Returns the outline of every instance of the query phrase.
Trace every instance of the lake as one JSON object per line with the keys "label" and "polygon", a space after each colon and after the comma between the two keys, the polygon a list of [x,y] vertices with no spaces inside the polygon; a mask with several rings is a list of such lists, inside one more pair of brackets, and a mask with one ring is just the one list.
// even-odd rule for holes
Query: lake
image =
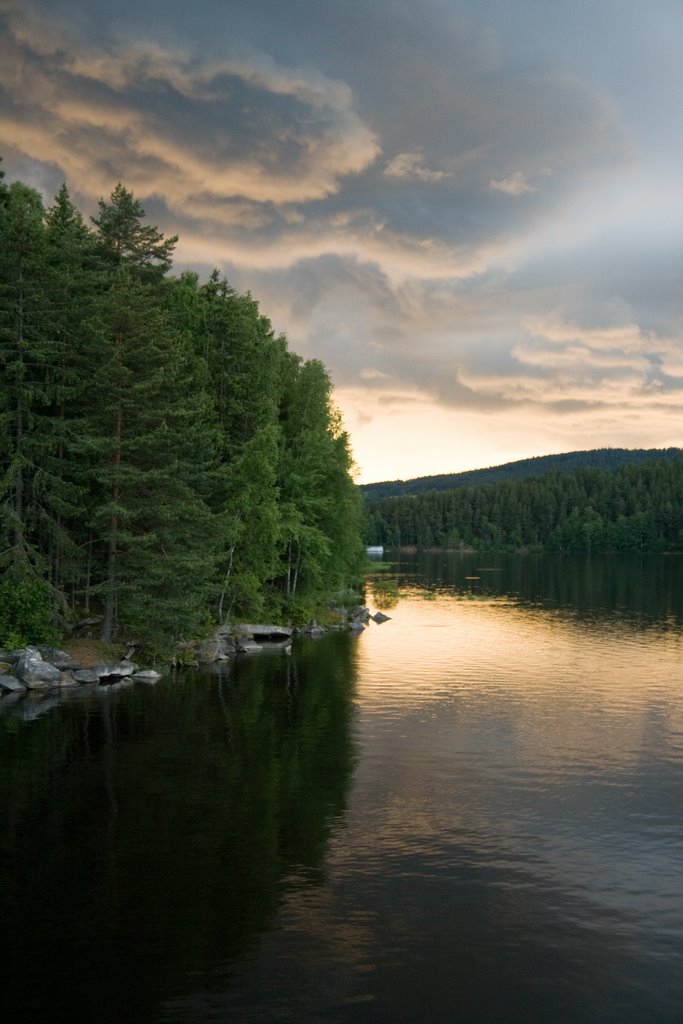
{"label": "lake", "polygon": [[392,617],[356,636],[341,633],[295,643],[292,654],[255,655],[215,673],[185,672],[152,686],[142,684],[0,703],[2,989],[8,1021],[189,1022],[457,1022],[481,1024],[680,1024],[683,1016],[683,562],[682,556],[527,557],[436,553],[377,570],[368,583],[367,603]]}

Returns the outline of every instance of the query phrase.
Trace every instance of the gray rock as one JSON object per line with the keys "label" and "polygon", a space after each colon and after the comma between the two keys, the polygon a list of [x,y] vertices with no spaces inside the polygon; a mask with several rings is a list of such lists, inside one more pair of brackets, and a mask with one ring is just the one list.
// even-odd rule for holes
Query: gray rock
{"label": "gray rock", "polygon": [[215,662],[223,653],[223,643],[219,640],[208,640],[200,644],[197,653],[197,659],[200,664],[207,664]]}
{"label": "gray rock", "polygon": [[118,662],[114,663],[102,664],[94,667],[92,670],[100,681],[111,679],[118,680],[132,676],[138,669],[138,665],[125,659],[122,659]]}
{"label": "gray rock", "polygon": [[73,673],[75,681],[80,684],[99,683],[99,678],[92,669],[79,669]]}
{"label": "gray rock", "polygon": [[161,673],[151,669],[146,669],[133,674],[132,679],[138,681],[150,683],[154,683],[161,679],[162,677]]}
{"label": "gray rock", "polygon": [[62,670],[76,667],[75,663],[68,653],[57,648],[47,645],[36,645],[36,649],[40,652],[43,660]]}
{"label": "gray rock", "polygon": [[350,614],[352,619],[356,621],[360,621],[362,623],[367,623],[370,618],[370,609],[364,606],[358,606],[353,608]]}
{"label": "gray rock", "polygon": [[23,649],[10,649],[0,648],[0,661],[3,662],[8,663],[12,666],[16,664],[20,657],[24,653]]}
{"label": "gray rock", "polygon": [[58,685],[62,688],[70,687],[74,687],[78,685],[78,683],[74,676],[74,674],[70,672],[62,672],[60,681]]}
{"label": "gray rock", "polygon": [[323,627],[318,624],[315,619],[312,619],[310,623],[302,630],[303,634],[312,637],[317,637],[323,635],[326,631]]}
{"label": "gray rock", "polygon": [[349,631],[359,633],[365,630],[365,626],[363,623],[358,620],[354,619],[349,624]]}
{"label": "gray rock", "polygon": [[370,617],[377,623],[380,624],[386,621],[389,621],[391,617],[388,616],[379,611]]}
{"label": "gray rock", "polygon": [[39,650],[29,647],[23,651],[15,666],[15,673],[18,679],[26,685],[28,689],[45,689],[58,684],[61,678],[61,673],[59,669],[43,660]]}
{"label": "gray rock", "polygon": [[0,673],[0,692],[12,692],[21,693],[26,692],[26,686],[13,676],[2,673]]}
{"label": "gray rock", "polygon": [[260,639],[273,641],[286,639],[292,636],[293,630],[289,627],[270,624],[240,624],[235,627],[235,631],[238,635],[257,640]]}

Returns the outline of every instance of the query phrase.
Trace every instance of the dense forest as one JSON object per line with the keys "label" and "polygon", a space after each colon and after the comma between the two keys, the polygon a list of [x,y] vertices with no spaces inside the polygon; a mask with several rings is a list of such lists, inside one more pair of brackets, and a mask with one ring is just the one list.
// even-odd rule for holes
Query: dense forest
{"label": "dense forest", "polygon": [[570,472],[576,469],[589,468],[611,470],[623,465],[667,458],[683,458],[683,449],[677,448],[661,449],[639,449],[603,448],[529,458],[487,468],[401,480],[386,481],[360,485],[360,489],[366,501],[376,501],[393,496],[421,494],[436,491],[447,491],[459,487],[498,482],[502,480],[519,480],[554,472]]}
{"label": "dense forest", "polygon": [[390,548],[408,545],[516,551],[521,549],[567,551],[613,550],[659,551],[683,549],[683,459],[677,458],[623,465],[614,470],[578,469],[571,472],[553,472],[519,481],[510,480],[412,496],[386,498],[366,506],[366,537],[368,544],[382,544]]}
{"label": "dense forest", "polygon": [[146,222],[140,202],[120,183],[87,224],[63,186],[47,209],[38,193],[24,183],[0,181],[0,646],[45,639],[78,617],[101,615],[103,641],[127,632],[159,648],[238,615],[280,614],[292,621],[306,614],[320,596],[355,579],[362,563],[361,500],[352,479],[350,445],[331,400],[331,382],[323,364],[294,355],[249,294],[238,294],[217,271],[203,284],[194,273],[170,274],[176,238],[167,238]]}

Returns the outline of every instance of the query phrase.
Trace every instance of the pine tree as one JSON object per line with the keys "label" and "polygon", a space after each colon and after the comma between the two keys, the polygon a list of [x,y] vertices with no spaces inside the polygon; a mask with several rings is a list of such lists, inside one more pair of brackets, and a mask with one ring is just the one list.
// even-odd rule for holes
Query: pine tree
{"label": "pine tree", "polygon": [[44,454],[48,440],[45,420],[39,416],[47,401],[45,367],[48,362],[49,312],[43,290],[46,254],[43,205],[38,192],[16,181],[9,188],[0,209],[0,378],[2,385],[0,392],[0,556],[5,567],[10,565],[16,575],[41,569],[41,557],[32,537],[41,508],[33,488],[37,460]]}
{"label": "pine tree", "polygon": [[142,204],[119,182],[110,197],[109,202],[99,201],[99,217],[91,218],[97,230],[100,251],[105,261],[115,268],[126,265],[146,282],[159,281],[170,269],[177,236],[166,239],[156,227],[143,223],[145,214]]}
{"label": "pine tree", "polygon": [[205,470],[210,471],[214,455],[211,421],[195,357],[166,316],[158,290],[135,279],[127,267],[120,267],[101,306],[99,333],[92,372],[92,403],[87,434],[98,498],[92,513],[92,525],[99,542],[97,559],[105,595],[102,638],[110,641],[119,624],[173,638],[197,629],[205,614],[207,591],[214,572],[214,528],[209,510],[201,496],[200,479]]}

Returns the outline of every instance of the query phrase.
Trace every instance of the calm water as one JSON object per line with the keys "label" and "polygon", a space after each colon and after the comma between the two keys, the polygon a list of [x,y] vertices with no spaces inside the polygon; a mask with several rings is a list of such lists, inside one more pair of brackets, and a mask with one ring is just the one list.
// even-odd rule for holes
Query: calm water
{"label": "calm water", "polygon": [[367,601],[393,617],[356,638],[336,634],[297,645],[292,655],[262,656],[238,663],[223,675],[186,675],[148,686],[0,704],[2,1003],[7,1021],[190,1022],[460,1022],[468,1024],[678,1024],[683,1020],[683,558],[570,560],[437,555],[404,563],[370,581]]}

